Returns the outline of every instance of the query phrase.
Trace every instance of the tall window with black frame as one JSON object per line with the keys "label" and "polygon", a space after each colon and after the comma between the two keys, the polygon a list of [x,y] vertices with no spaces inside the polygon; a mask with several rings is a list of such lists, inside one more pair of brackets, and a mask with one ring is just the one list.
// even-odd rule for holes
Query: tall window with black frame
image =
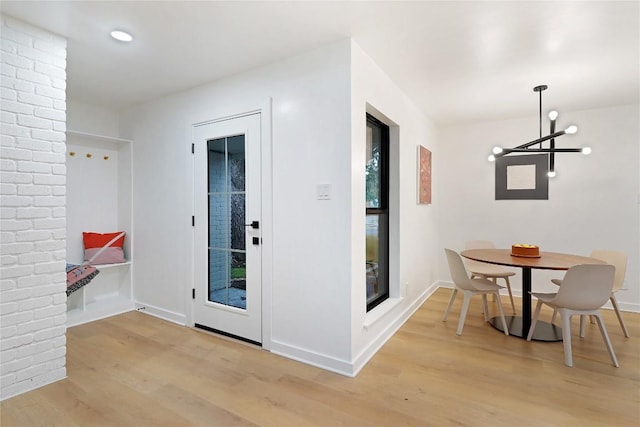
{"label": "tall window with black frame", "polygon": [[367,130],[366,135],[366,163],[365,167],[366,185],[366,297],[367,311],[371,310],[389,297],[389,211],[388,202],[389,178],[388,174],[389,152],[389,127],[368,113],[366,119]]}

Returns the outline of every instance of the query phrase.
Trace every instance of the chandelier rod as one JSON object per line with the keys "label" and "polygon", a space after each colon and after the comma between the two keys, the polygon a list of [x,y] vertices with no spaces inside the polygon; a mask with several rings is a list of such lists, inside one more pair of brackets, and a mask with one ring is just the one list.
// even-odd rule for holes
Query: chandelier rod
{"label": "chandelier rod", "polygon": [[[542,92],[548,88],[548,86],[546,85],[540,85],[533,88],[534,91],[539,93],[539,137],[542,138]],[[540,142],[540,148],[542,148],[542,142]]]}
{"label": "chandelier rod", "polygon": [[[555,153],[574,153],[581,152],[589,155],[591,151],[590,147],[578,148],[556,148],[555,139],[556,138],[566,134],[573,134],[577,132],[577,127],[572,125],[563,130],[556,131],[556,120],[558,116],[557,110],[549,112],[550,126],[549,136],[542,136],[542,92],[549,88],[547,85],[537,85],[532,90],[539,93],[539,138],[510,149],[494,146],[492,154],[488,156],[488,160],[492,162],[499,158],[512,153],[549,153],[548,174],[549,178],[555,176]],[[549,148],[543,148],[544,141],[549,141]],[[539,148],[528,148],[537,144],[539,144]]]}

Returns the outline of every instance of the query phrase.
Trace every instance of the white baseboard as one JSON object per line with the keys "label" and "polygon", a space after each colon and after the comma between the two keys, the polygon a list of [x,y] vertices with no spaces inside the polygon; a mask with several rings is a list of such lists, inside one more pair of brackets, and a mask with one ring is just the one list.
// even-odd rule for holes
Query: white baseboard
{"label": "white baseboard", "polygon": [[361,351],[354,359],[352,366],[352,376],[357,375],[360,371],[368,362],[383,346],[403,325],[428,298],[434,292],[439,288],[439,283],[436,282],[430,286],[412,303],[403,311],[396,314],[394,319],[370,342],[368,346]]}
{"label": "white baseboard", "polygon": [[352,372],[352,364],[347,360],[340,359],[304,349],[281,342],[272,339],[271,346],[271,352],[278,355],[333,372],[350,377],[355,376]]}
{"label": "white baseboard", "polygon": [[150,305],[139,302],[135,302],[135,309],[140,312],[172,322],[183,326],[187,325],[186,321],[187,319],[185,314],[182,314],[163,309]]}
{"label": "white baseboard", "polygon": [[415,301],[402,311],[395,314],[395,318],[371,341],[369,345],[358,354],[352,361],[336,358],[293,346],[277,341],[272,341],[272,345],[271,352],[295,360],[349,377],[355,377],[366,364],[377,352],[400,328],[415,312],[433,292],[440,287],[440,283],[436,282],[424,291]]}
{"label": "white baseboard", "polygon": [[64,379],[67,377],[66,372],[66,366],[52,371],[35,378],[30,378],[15,384],[4,387],[0,393],[0,402],[8,399],[28,392],[45,386]]}
{"label": "white baseboard", "polygon": [[[437,281],[427,288],[418,298],[402,311],[392,314],[395,316],[381,332],[351,361],[330,356],[272,339],[270,351],[275,354],[349,377],[355,377],[368,362],[379,350],[439,287],[453,289],[453,283],[448,281]],[[135,306],[138,311],[185,326],[187,320],[186,315],[169,311],[141,303],[136,301]],[[619,302],[621,309],[627,311],[640,312],[640,307],[636,304]],[[514,296],[521,297],[523,293],[519,290],[513,290]],[[506,288],[503,293],[507,295]]]}
{"label": "white baseboard", "polygon": [[[617,300],[620,311],[624,311],[636,313],[640,313],[640,304],[636,303],[630,303]],[[607,302],[604,307],[605,308],[612,309],[613,311],[613,307],[610,302]]]}
{"label": "white baseboard", "polygon": [[[621,295],[620,293],[616,293],[617,298],[619,307],[621,311],[624,311],[636,313],[640,313],[640,304],[622,301],[617,297]],[[453,282],[442,281],[438,282],[440,287],[447,288],[453,288]],[[514,297],[522,298],[522,289],[512,289],[512,293]],[[610,302],[607,302],[602,308],[607,309],[614,310]],[[508,295],[507,289],[503,289],[500,293],[503,295]],[[620,292],[624,292],[624,288],[623,290]]]}

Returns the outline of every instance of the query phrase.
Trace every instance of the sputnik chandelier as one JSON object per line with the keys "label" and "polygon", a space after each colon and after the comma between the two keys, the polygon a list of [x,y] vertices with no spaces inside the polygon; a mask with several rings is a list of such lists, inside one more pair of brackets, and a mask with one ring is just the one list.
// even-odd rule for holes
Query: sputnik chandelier
{"label": "sputnik chandelier", "polygon": [[[542,137],[542,92],[549,87],[546,85],[540,85],[533,88],[533,91],[539,93],[539,116],[540,128],[539,138],[516,147],[508,149],[497,146],[492,149],[493,153],[487,159],[492,162],[497,158],[514,153],[549,153],[549,166],[547,174],[550,178],[556,176],[555,167],[555,153],[569,153],[573,152],[587,155],[591,153],[591,147],[575,148],[556,148],[554,139],[566,134],[575,134],[577,131],[577,126],[573,125],[569,126],[564,130],[556,131],[556,120],[558,117],[558,111],[553,111],[549,112],[548,116],[550,120],[550,130],[549,135]],[[549,148],[543,147],[543,142],[549,141]],[[538,147],[533,147],[538,144]]]}

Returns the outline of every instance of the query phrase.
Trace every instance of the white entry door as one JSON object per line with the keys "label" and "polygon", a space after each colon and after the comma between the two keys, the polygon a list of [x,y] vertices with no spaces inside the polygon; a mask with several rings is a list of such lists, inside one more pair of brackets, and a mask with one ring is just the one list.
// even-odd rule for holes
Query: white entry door
{"label": "white entry door", "polygon": [[195,242],[194,255],[195,301],[194,318],[196,326],[235,337],[258,344],[262,343],[261,229],[261,148],[260,113],[194,126],[194,193],[195,215],[194,222]]}

